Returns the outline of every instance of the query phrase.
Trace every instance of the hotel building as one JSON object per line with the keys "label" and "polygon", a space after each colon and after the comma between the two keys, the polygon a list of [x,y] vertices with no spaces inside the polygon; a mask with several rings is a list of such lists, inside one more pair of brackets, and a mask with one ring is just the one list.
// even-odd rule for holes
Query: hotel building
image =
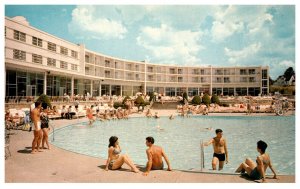
{"label": "hotel building", "polygon": [[186,91],[190,97],[202,93],[230,95],[250,95],[255,96],[269,93],[269,67],[258,66],[238,67],[191,66],[166,65],[150,63],[141,61],[126,60],[101,54],[87,49],[83,44],[74,44],[40,30],[29,25],[25,18],[21,16],[18,16],[13,18],[5,17],[5,68],[6,82],[5,96],[38,96],[43,93],[49,96],[63,96],[65,92],[70,95],[83,95],[89,93],[93,96],[112,95],[134,95],[138,92],[155,92],[170,96],[180,95]]}

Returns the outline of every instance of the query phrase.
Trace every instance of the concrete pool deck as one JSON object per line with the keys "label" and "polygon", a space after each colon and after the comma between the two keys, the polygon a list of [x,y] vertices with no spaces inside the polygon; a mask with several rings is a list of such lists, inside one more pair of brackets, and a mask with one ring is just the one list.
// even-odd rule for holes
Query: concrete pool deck
{"label": "concrete pool deck", "polygon": [[[10,136],[10,147],[11,155],[5,162],[5,182],[8,183],[254,183],[254,182],[238,175],[202,173],[195,171],[188,172],[175,170],[171,172],[165,171],[153,171],[147,176],[130,172],[128,166],[124,165],[121,170],[111,171],[105,171],[104,167],[106,160],[104,159],[92,157],[67,151],[51,145],[52,149],[34,154],[30,154],[31,150],[31,144],[33,137],[33,133],[19,130],[13,130]],[[280,175],[279,180],[267,179],[267,182],[272,183],[295,183],[295,175]],[[52,125],[54,125],[56,129],[80,121],[87,121],[86,117],[79,120],[56,120],[52,121]],[[158,110],[159,115],[169,115],[172,113],[177,114],[175,110]],[[141,116],[145,114],[134,114],[131,116]],[[140,170],[143,171],[145,167],[141,167]]]}

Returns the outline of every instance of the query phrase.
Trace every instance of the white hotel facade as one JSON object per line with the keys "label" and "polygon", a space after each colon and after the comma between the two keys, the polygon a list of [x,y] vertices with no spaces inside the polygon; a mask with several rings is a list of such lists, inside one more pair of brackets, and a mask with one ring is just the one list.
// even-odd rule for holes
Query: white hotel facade
{"label": "white hotel facade", "polygon": [[269,67],[256,66],[242,67],[213,67],[166,65],[156,64],[122,59],[105,55],[86,49],[83,44],[77,45],[64,40],[33,27],[31,27],[24,17],[19,16],[13,18],[5,17],[5,81],[6,85],[5,96],[38,96],[43,93],[49,96],[63,96],[64,92],[70,95],[82,95],[88,92],[93,96],[112,95],[134,95],[138,92],[157,92],[169,96],[181,95],[183,92],[187,92],[189,96],[197,95],[202,93],[232,95],[250,95],[255,96],[269,93]]}

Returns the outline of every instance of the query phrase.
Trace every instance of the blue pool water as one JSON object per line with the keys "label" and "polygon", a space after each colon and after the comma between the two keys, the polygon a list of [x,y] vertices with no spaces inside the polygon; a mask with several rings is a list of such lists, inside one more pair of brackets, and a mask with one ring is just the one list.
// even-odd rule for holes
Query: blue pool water
{"label": "blue pool water", "polygon": [[[225,165],[223,172],[228,173],[234,173],[235,169],[248,157],[255,160],[258,155],[256,148],[256,142],[263,139],[268,145],[266,152],[270,154],[274,168],[277,170],[278,174],[282,174],[295,175],[295,116],[266,116],[262,117],[232,116],[227,117],[223,116],[195,116],[188,118],[177,117],[173,120],[169,120],[166,116],[158,119],[150,118],[131,118],[127,120],[119,120],[100,122],[95,122],[92,126],[88,126],[87,123],[78,123],[59,129],[55,131],[55,140],[51,143],[63,149],[95,157],[107,158],[108,141],[110,136],[118,136],[122,151],[130,156],[135,164],[142,165],[146,165],[147,161],[145,139],[148,136],[153,136],[155,140],[155,144],[162,146],[169,158],[173,169],[184,170],[200,170],[200,140],[207,141],[215,136],[215,129],[220,128],[223,130],[223,136],[227,139],[229,156],[229,163]],[[211,161],[213,152],[212,145],[204,148],[204,155],[205,169],[211,170]],[[159,125],[162,130],[157,130],[157,125]],[[210,127],[214,128],[211,130],[204,129]],[[272,172],[268,170],[269,175]]]}

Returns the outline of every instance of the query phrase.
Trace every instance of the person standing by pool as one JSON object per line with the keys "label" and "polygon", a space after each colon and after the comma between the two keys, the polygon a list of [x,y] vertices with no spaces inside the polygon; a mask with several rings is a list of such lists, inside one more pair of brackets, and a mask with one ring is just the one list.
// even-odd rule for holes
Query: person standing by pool
{"label": "person standing by pool", "polygon": [[[31,116],[31,119],[33,123],[34,137],[34,138],[32,142],[32,150],[31,152],[32,154],[36,152],[37,149],[38,152],[42,152],[41,151],[39,148],[41,141],[42,133],[41,126],[40,115],[41,103],[37,101],[36,103],[35,101],[35,108],[30,112]],[[36,150],[35,149],[36,147]]]}
{"label": "person standing by pool", "polygon": [[263,140],[262,142],[261,140],[257,142],[257,151],[258,151],[260,155],[256,157],[258,158],[256,160],[257,165],[251,160],[252,159],[246,158],[245,162],[240,165],[235,172],[237,173],[242,172],[242,173],[246,171],[247,173],[250,177],[251,178],[255,180],[259,180],[262,179],[262,182],[265,182],[265,173],[267,168],[269,167],[273,173],[274,174],[273,178],[276,179],[277,179],[277,175],[271,163],[271,161],[270,157],[265,151],[267,147],[267,145]]}
{"label": "person standing by pool", "polygon": [[162,157],[164,158],[168,166],[168,171],[171,171],[171,168],[170,163],[167,156],[164,151],[162,147],[155,145],[154,144],[154,138],[150,136],[146,138],[146,143],[147,147],[149,147],[146,151],[146,152],[148,159],[147,165],[146,168],[146,172],[143,173],[144,176],[147,176],[152,168],[152,170],[163,170],[164,165],[163,162]]}
{"label": "person standing by pool", "polygon": [[251,101],[248,101],[247,106],[247,111],[246,115],[250,115],[252,112],[252,108],[250,102]]}
{"label": "person standing by pool", "polygon": [[151,117],[152,117],[151,109],[149,108],[146,113],[146,115],[145,113],[146,117],[150,118]]}
{"label": "person standing by pool", "polygon": [[124,163],[128,165],[131,169],[133,172],[138,173],[139,171],[127,154],[120,154],[121,152],[121,148],[119,144],[118,137],[114,136],[111,136],[109,140],[108,158],[106,163],[106,167],[105,170],[108,171],[108,169],[113,170],[119,169]]}
{"label": "person standing by pool", "polygon": [[93,105],[91,105],[91,108],[87,108],[86,113],[87,116],[89,120],[89,124],[91,127],[92,123],[96,120],[95,119],[93,115]]}
{"label": "person standing by pool", "polygon": [[43,135],[42,136],[42,149],[47,149],[43,146],[45,146],[45,142],[48,148],[48,150],[50,150],[50,146],[48,140],[48,133],[50,129],[49,126],[49,122],[48,111],[47,107],[48,107],[46,103],[42,103],[42,106],[43,110],[40,115],[41,123],[41,127]]}
{"label": "person standing by pool", "polygon": [[123,115],[124,116],[122,112],[122,108],[120,106],[117,111],[116,115],[118,119],[123,119]]}
{"label": "person standing by pool", "polygon": [[228,157],[227,144],[226,139],[222,137],[223,133],[224,132],[220,129],[216,129],[216,137],[212,138],[209,142],[205,143],[204,142],[204,146],[209,146],[207,145],[213,144],[214,154],[213,153],[212,166],[213,170],[216,170],[216,166],[218,161],[219,161],[219,170],[222,170],[223,168],[224,163],[225,159],[227,164],[228,162]]}

